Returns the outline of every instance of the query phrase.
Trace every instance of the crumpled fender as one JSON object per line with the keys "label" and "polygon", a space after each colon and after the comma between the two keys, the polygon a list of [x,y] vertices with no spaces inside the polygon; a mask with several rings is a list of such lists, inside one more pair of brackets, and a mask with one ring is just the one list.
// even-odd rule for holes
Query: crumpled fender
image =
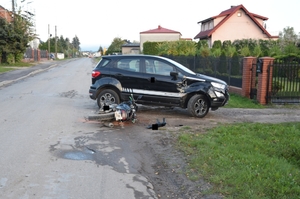
{"label": "crumpled fender", "polygon": [[206,92],[210,89],[211,85],[203,82],[195,82],[191,84],[186,86],[186,87],[183,88],[184,92],[188,94],[191,93],[197,93],[201,92],[208,93]]}

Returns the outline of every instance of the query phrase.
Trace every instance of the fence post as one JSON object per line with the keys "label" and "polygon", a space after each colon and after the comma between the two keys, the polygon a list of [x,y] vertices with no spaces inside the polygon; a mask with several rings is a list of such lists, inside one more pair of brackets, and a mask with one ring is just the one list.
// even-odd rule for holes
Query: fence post
{"label": "fence post", "polygon": [[270,93],[272,86],[273,67],[274,58],[270,57],[263,57],[259,59],[261,59],[263,63],[262,64],[262,69],[261,73],[258,74],[258,81],[257,96],[257,100],[260,104],[265,105],[268,103],[268,93]]}
{"label": "fence post", "polygon": [[41,53],[39,49],[38,50],[38,61],[42,60],[41,59]]}
{"label": "fence post", "polygon": [[31,48],[31,57],[30,61],[35,61],[34,58],[34,50],[35,49]]}
{"label": "fence post", "polygon": [[241,91],[242,96],[249,98],[250,98],[251,84],[251,82],[255,81],[255,74],[253,78],[252,68],[253,62],[257,61],[256,60],[256,57],[244,57],[243,62],[243,68],[242,85],[242,93]]}

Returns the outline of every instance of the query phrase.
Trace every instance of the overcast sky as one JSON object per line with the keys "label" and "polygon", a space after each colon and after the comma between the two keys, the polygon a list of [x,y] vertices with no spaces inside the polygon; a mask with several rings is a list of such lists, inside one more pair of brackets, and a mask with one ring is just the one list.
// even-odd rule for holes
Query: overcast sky
{"label": "overcast sky", "polygon": [[[100,46],[107,48],[116,36],[131,41],[139,41],[139,33],[148,30],[157,28],[159,25],[165,28],[180,32],[183,38],[193,38],[200,32],[200,27],[197,22],[219,14],[220,12],[230,8],[230,6],[242,4],[248,11],[268,18],[267,22],[267,30],[272,35],[276,35],[286,27],[293,27],[297,35],[300,31],[300,0],[287,0],[283,1],[275,0],[216,0],[212,1],[190,0],[183,1],[175,0],[86,0],[82,1],[68,0],[25,0],[23,9],[34,12],[36,16],[36,32],[42,41],[47,41],[48,37],[48,25],[50,25],[50,33],[55,36],[55,25],[57,28],[57,36],[68,37],[71,41],[76,34],[79,39],[81,50],[90,50],[94,51],[98,50]],[[0,5],[10,10],[12,6],[11,0],[0,0]],[[21,5],[21,0],[14,0],[19,5]]]}

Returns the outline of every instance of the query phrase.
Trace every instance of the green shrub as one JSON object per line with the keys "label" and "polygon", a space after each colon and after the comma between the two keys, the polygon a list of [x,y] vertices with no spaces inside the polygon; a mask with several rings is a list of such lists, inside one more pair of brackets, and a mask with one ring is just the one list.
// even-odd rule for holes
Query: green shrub
{"label": "green shrub", "polygon": [[21,62],[23,58],[24,55],[22,53],[18,53],[15,57],[15,62]]}
{"label": "green shrub", "polygon": [[14,55],[12,54],[8,54],[6,62],[9,64],[11,64],[15,63]]}

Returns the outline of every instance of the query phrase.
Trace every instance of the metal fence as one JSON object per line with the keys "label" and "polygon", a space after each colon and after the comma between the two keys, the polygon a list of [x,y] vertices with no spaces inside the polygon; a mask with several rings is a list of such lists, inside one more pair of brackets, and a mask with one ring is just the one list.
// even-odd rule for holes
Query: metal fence
{"label": "metal fence", "polygon": [[37,49],[27,48],[24,54],[24,58],[27,59],[29,59],[33,61],[37,61],[41,59],[42,58],[47,58],[47,50],[41,50]]}
{"label": "metal fence", "polygon": [[228,85],[242,88],[242,80],[243,68],[242,63],[243,57],[236,57],[228,58],[224,56],[218,57],[219,58],[213,57],[191,56],[180,56],[164,55],[164,56],[180,63],[195,72],[198,73],[215,77],[220,79],[226,82]]}
{"label": "metal fence", "polygon": [[281,59],[275,60],[273,64],[272,85],[271,93],[269,95],[270,101],[273,103],[300,103],[300,59],[298,58],[284,58],[286,59]]}

